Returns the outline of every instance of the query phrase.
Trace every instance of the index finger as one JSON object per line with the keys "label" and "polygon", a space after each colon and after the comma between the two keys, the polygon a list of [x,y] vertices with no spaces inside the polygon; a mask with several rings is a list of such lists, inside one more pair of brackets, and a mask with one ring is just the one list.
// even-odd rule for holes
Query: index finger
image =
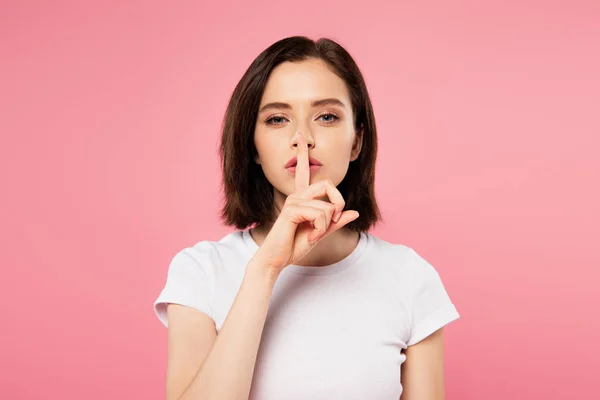
{"label": "index finger", "polygon": [[298,192],[305,190],[309,186],[310,182],[310,171],[308,153],[308,147],[307,142],[304,136],[299,132],[298,133],[299,137],[298,141],[297,152],[297,161],[295,173],[295,191]]}

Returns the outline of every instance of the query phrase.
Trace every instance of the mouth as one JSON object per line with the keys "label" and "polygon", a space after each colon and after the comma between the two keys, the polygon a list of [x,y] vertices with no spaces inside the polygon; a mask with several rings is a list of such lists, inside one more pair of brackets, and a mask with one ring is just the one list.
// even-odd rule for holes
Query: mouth
{"label": "mouth", "polygon": [[[309,157],[309,167],[312,171],[314,166],[315,168],[313,169],[318,169],[317,167],[323,166],[322,165],[322,163],[316,159],[312,157]],[[286,163],[285,168],[287,169],[294,168],[294,171],[295,170],[297,163],[297,158],[298,157],[294,156]]]}
{"label": "mouth", "polygon": [[[311,164],[313,165],[309,165],[309,169],[311,172],[318,171],[321,167],[321,165]],[[294,166],[287,167],[286,169],[289,173],[294,174],[295,174],[296,170],[296,165],[292,165]]]}

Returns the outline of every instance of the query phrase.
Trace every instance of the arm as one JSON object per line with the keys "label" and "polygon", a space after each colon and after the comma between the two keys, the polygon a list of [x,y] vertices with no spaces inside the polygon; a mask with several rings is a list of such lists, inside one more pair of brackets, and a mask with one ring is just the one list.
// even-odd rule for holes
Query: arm
{"label": "arm", "polygon": [[443,328],[441,328],[418,343],[408,347],[405,351],[406,359],[401,368],[401,383],[403,387],[403,391],[400,400],[445,400],[443,363],[444,343]]}
{"label": "arm", "polygon": [[[170,350],[169,358],[167,399],[190,400],[209,400],[213,399],[232,400],[248,399],[258,350],[266,318],[270,298],[277,276],[258,261],[253,259],[248,265],[244,279],[221,330],[217,336],[213,326],[207,325],[208,318],[195,310],[182,311],[181,307],[169,312],[169,325],[174,328],[169,338]],[[185,320],[186,312],[189,317],[194,312],[195,318]]]}

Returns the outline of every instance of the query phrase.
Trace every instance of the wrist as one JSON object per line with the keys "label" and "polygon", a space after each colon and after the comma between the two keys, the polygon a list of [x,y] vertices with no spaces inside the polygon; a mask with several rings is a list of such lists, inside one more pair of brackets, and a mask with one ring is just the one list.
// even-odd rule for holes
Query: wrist
{"label": "wrist", "polygon": [[247,266],[246,271],[246,275],[255,278],[266,281],[270,284],[274,285],[281,271],[281,268],[276,268],[272,266],[267,262],[258,257],[254,256],[250,261]]}

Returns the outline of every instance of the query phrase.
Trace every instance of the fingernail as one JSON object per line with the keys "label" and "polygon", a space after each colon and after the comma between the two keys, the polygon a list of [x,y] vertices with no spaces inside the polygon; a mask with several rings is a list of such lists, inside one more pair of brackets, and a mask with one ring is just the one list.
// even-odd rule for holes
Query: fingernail
{"label": "fingernail", "polygon": [[336,223],[338,222],[341,216],[341,211],[336,211],[336,212],[333,219]]}

